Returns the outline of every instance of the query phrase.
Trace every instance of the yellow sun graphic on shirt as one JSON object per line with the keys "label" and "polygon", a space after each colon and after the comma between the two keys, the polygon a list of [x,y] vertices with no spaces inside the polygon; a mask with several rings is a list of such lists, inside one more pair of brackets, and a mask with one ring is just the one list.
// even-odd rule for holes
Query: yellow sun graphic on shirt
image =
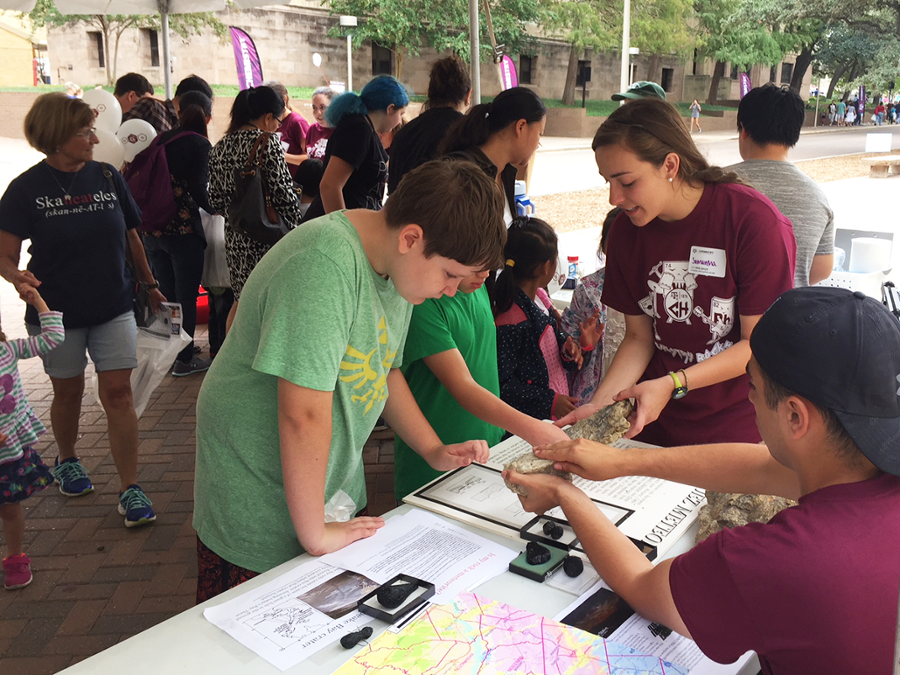
{"label": "yellow sun graphic on shirt", "polygon": [[[377,403],[386,399],[388,394],[386,383],[387,375],[397,354],[396,350],[387,349],[384,358],[378,363],[378,356],[379,346],[366,353],[361,351],[349,344],[340,366],[341,374],[338,378],[344,383],[355,383],[352,388],[360,392],[351,396],[351,402],[365,404],[364,414],[368,413]],[[378,326],[378,345],[388,345],[388,333],[385,316],[381,316]],[[380,373],[372,364],[372,359],[376,359],[376,367],[380,367]]]}

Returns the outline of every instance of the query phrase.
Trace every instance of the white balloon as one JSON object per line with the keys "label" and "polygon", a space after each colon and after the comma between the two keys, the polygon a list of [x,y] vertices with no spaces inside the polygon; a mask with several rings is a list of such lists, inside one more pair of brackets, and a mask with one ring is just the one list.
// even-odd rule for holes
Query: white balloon
{"label": "white balloon", "polygon": [[312,58],[315,67],[320,67],[322,63],[322,58],[321,54],[317,53],[314,53]]}
{"label": "white balloon", "polygon": [[132,162],[137,154],[149,146],[153,140],[157,135],[156,129],[150,124],[144,120],[140,119],[131,119],[123,122],[116,132],[116,136],[119,140],[124,150],[124,158],[126,162]]}
{"label": "white balloon", "polygon": [[95,132],[100,142],[93,146],[93,158],[95,161],[108,163],[118,169],[122,166],[124,159],[124,148],[114,133],[98,127]]}
{"label": "white balloon", "polygon": [[102,89],[92,89],[84,92],[82,99],[89,105],[94,113],[95,121],[94,126],[98,129],[103,129],[113,133],[117,131],[122,121],[122,112],[120,104],[113,94]]}

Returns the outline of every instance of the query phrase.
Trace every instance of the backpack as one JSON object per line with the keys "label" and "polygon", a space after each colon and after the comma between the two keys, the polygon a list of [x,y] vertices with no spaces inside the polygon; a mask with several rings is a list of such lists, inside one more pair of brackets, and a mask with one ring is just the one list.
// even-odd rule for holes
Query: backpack
{"label": "backpack", "polygon": [[174,219],[178,208],[173,191],[165,147],[172,142],[195,132],[185,131],[174,135],[164,142],[160,142],[160,136],[156,137],[149,146],[136,155],[123,174],[135,202],[141,210],[141,223],[137,229],[142,232],[154,232],[162,230]]}

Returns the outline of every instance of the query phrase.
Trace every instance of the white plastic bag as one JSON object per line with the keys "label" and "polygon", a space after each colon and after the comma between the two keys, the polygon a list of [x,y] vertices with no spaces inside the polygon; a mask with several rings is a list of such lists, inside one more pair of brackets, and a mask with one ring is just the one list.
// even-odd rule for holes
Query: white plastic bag
{"label": "white plastic bag", "polygon": [[[170,371],[179,352],[191,343],[192,339],[181,326],[181,305],[176,303],[163,303],[154,326],[148,329],[137,328],[137,367],[132,371],[131,380],[133,399],[137,417],[140,418],[148,403],[151,395]],[[96,401],[100,400],[98,379],[96,373],[92,376],[92,388]],[[168,326],[168,330],[158,330],[163,326]]]}
{"label": "white plastic bag", "polygon": [[225,222],[222,216],[209,214],[201,209],[200,214],[206,241],[204,268],[200,283],[206,288],[231,288],[231,282],[225,256]]}

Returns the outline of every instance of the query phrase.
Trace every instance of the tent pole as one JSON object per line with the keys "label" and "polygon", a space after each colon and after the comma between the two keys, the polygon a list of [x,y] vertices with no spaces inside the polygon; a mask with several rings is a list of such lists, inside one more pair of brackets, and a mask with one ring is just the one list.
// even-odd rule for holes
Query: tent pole
{"label": "tent pole", "polygon": [[480,56],[480,49],[479,10],[479,0],[469,0],[470,36],[470,63],[472,87],[472,105],[481,104]]}

